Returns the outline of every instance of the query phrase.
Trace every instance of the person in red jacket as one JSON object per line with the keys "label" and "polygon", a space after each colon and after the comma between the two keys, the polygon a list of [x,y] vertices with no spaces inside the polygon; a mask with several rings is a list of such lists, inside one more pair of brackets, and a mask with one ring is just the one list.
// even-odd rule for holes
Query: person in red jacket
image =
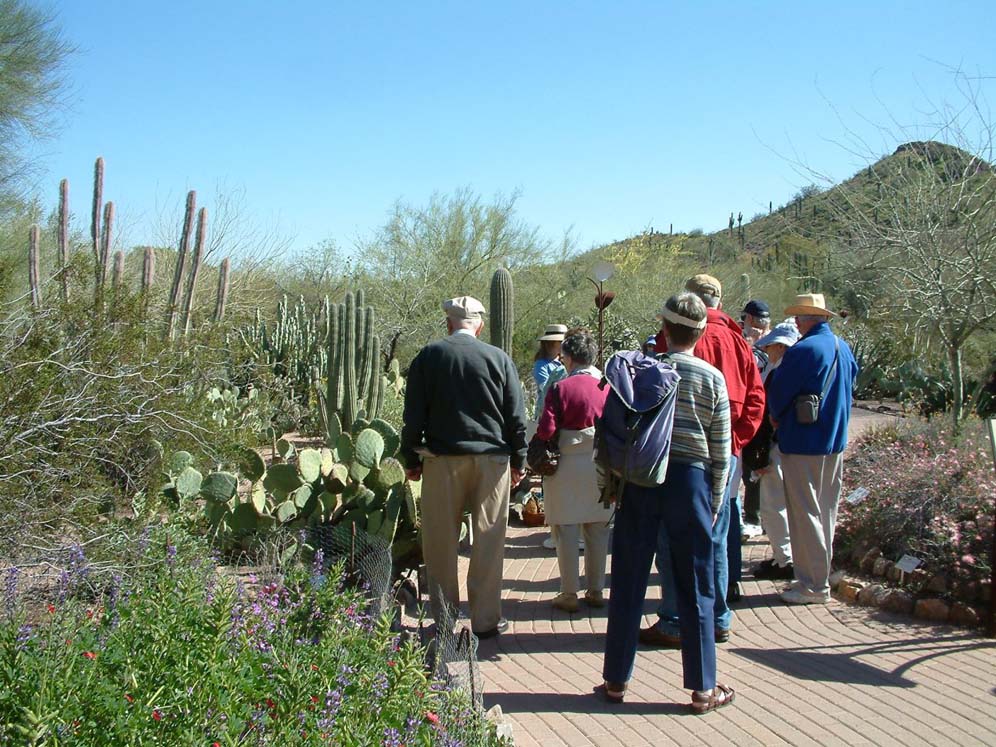
{"label": "person in red jacket", "polygon": [[[698,296],[707,307],[707,328],[694,347],[694,355],[718,369],[724,377],[728,391],[732,437],[732,450],[729,472],[732,476],[743,448],[753,437],[761,425],[765,404],[765,392],[753,353],[739,324],[721,310],[722,287],[720,281],[710,275],[698,274],[686,281],[685,288]],[[716,639],[719,643],[728,640],[732,616],[727,599],[732,554],[734,564],[740,565],[740,527],[737,521],[736,531],[731,533],[731,487],[728,483],[726,494],[713,528]],[[656,564],[662,580],[662,600],[658,610],[659,621],[640,632],[640,641],[647,645],[675,648],[680,647],[676,596],[672,584],[667,582],[671,574],[666,566],[669,553],[666,534],[659,537]],[[732,542],[737,544],[730,553]]]}

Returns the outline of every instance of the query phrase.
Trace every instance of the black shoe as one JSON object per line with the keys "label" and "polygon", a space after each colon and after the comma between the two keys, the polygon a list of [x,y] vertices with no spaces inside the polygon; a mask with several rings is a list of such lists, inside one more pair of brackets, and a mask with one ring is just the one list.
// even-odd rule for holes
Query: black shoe
{"label": "black shoe", "polygon": [[794,574],[793,565],[790,563],[783,567],[779,566],[772,560],[767,560],[758,565],[753,572],[754,578],[760,580],[790,580],[794,578]]}
{"label": "black shoe", "polygon": [[508,631],[509,624],[506,618],[501,618],[495,628],[480,632],[474,631],[474,635],[480,640],[484,640],[496,637],[500,634]]}
{"label": "black shoe", "polygon": [[727,604],[733,604],[739,602],[742,596],[739,583],[735,582],[729,585],[727,596],[726,598]]}

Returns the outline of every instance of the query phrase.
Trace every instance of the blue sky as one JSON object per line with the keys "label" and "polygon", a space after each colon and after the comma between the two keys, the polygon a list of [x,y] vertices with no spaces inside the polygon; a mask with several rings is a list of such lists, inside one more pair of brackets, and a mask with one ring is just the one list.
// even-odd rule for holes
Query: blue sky
{"label": "blue sky", "polygon": [[376,231],[397,199],[424,205],[433,193],[469,187],[485,196],[519,190],[519,216],[555,239],[570,228],[581,250],[655,226],[658,230],[725,227],[730,210],[749,216],[785,201],[807,181],[791,164],[796,157],[839,179],[859,169],[862,161],[839,146],[848,125],[884,155],[898,144],[871,123],[917,123],[930,103],[957,97],[947,66],[960,66],[971,74],[996,74],[991,32],[996,15],[990,2],[736,2],[657,3],[647,2],[273,2],[217,0],[154,2],[65,0],[50,4],[65,34],[79,49],[67,69],[72,88],[61,134],[41,147],[45,204],[54,204],[59,178],[70,178],[74,213],[86,215],[94,157],[106,159],[105,199],[114,200],[123,218],[122,244],[154,242],[160,213],[180,209],[185,191],[242,190],[251,220],[293,236],[292,252],[332,238],[345,248]]}

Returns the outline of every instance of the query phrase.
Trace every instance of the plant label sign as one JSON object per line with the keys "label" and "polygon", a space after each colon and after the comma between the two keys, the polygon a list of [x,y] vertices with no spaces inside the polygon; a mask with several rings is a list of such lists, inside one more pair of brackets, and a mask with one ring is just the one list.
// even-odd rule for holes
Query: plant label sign
{"label": "plant label sign", "polygon": [[896,562],[896,568],[905,573],[912,573],[922,562],[922,560],[913,556],[905,553],[900,560]]}
{"label": "plant label sign", "polygon": [[871,492],[865,487],[858,487],[845,498],[846,502],[853,504],[857,504],[864,500]]}

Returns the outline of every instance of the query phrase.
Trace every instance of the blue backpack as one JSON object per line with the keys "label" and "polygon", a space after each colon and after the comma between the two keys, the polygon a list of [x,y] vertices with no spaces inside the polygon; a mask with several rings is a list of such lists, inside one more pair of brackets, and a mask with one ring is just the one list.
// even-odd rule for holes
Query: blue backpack
{"label": "blue backpack", "polygon": [[624,482],[649,487],[662,484],[666,476],[678,387],[680,377],[670,364],[644,355],[639,350],[615,353],[606,364],[603,381],[610,389],[602,416],[596,422],[595,462]]}

